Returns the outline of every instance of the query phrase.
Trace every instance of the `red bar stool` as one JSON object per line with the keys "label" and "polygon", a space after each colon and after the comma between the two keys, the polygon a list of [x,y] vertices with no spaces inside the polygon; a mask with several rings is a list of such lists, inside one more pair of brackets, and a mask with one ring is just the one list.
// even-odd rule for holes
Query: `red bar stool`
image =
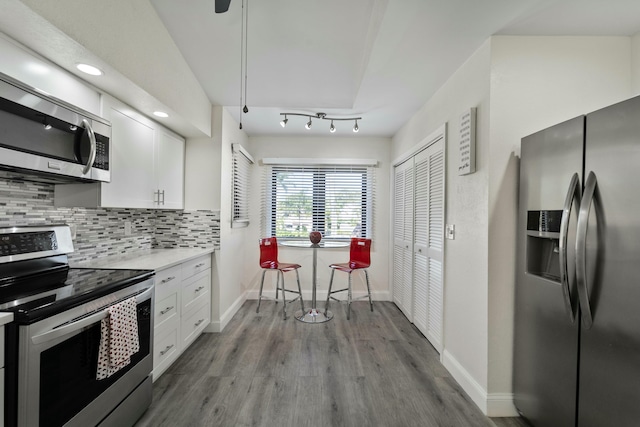
{"label": "red bar stool", "polygon": [[[302,310],[304,312],[304,308],[298,270],[301,266],[299,264],[287,263],[282,263],[278,261],[278,254],[277,241],[276,237],[271,237],[267,238],[263,238],[259,240],[260,252],[260,267],[263,269],[258,302],[256,313],[259,313],[261,298],[268,298],[262,296],[265,274],[268,271],[277,271],[278,275],[276,286],[275,302],[277,303],[278,297],[278,291],[282,290],[283,310],[284,319],[286,320],[286,297],[285,292],[295,293],[299,295],[288,302],[291,302],[300,299]],[[298,291],[286,289],[284,283],[284,272],[295,271],[297,281]]]}
{"label": "red bar stool", "polygon": [[[373,309],[368,274],[367,269],[370,265],[370,255],[371,239],[359,238],[351,238],[350,251],[350,259],[348,263],[336,263],[329,266],[332,270],[325,309],[325,316],[329,306],[330,299],[340,301],[331,294],[344,291],[348,291],[348,297],[347,302],[348,304],[347,319],[350,320],[350,308],[352,300],[351,272],[362,269],[365,275],[368,294],[357,299],[365,298],[368,296],[371,312]],[[332,286],[335,270],[343,271],[348,273],[348,287],[346,288],[332,291]]]}

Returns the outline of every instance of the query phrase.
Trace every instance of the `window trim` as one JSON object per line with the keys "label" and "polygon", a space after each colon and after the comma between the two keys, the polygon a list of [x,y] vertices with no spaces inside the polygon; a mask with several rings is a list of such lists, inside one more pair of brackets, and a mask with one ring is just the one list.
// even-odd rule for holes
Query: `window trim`
{"label": "window trim", "polygon": [[[341,169],[361,169],[362,175],[362,211],[363,237],[371,238],[373,233],[374,200],[376,192],[375,181],[376,174],[374,170],[379,161],[370,159],[292,159],[266,158],[261,160],[262,164],[266,166],[263,184],[264,195],[262,228],[267,236],[276,236],[276,221],[275,217],[277,213],[275,208],[276,200],[277,172],[289,169],[313,170],[330,172],[332,168],[337,172]],[[315,202],[312,208],[312,229],[316,229],[324,233],[323,214],[317,211]],[[351,236],[329,236],[328,239],[335,240],[348,240]],[[292,240],[303,240],[307,237],[293,237],[277,236]],[[320,186],[320,195],[324,190],[324,186]],[[322,177],[314,177],[313,180],[322,180]]]}
{"label": "window trim", "polygon": [[249,205],[250,199],[249,195],[250,183],[250,168],[255,162],[253,158],[247,150],[240,143],[232,143],[232,164],[231,195],[231,228],[248,227],[250,223],[249,218]]}

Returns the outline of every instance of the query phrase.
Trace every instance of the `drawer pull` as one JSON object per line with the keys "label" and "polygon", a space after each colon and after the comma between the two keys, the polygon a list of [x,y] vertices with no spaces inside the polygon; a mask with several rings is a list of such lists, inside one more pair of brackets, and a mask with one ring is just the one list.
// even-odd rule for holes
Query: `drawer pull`
{"label": "drawer pull", "polygon": [[160,356],[164,356],[170,349],[174,347],[174,345],[172,344],[168,346],[164,349],[165,350],[160,351]]}
{"label": "drawer pull", "polygon": [[166,309],[160,311],[160,315],[163,315],[167,313],[173,309],[174,309],[174,306],[172,306],[165,308]]}
{"label": "drawer pull", "polygon": [[201,319],[193,325],[195,326],[193,327],[197,327],[205,321],[205,319]]}
{"label": "drawer pull", "polygon": [[171,281],[175,279],[175,276],[171,276],[161,281],[161,284],[163,284]]}
{"label": "drawer pull", "polygon": [[199,268],[204,266],[206,264],[204,263],[198,263],[200,264],[196,264],[195,267],[195,268]]}
{"label": "drawer pull", "polygon": [[206,286],[202,286],[198,287],[196,290],[195,288],[195,293],[197,293],[206,288],[204,287]]}

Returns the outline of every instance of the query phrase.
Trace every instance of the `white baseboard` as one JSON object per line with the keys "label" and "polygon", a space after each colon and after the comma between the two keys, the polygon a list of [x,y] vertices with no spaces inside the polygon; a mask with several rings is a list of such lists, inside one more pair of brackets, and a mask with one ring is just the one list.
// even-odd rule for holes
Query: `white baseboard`
{"label": "white baseboard", "polygon": [[[390,291],[372,291],[372,301],[391,301],[391,296]],[[248,291],[247,290],[247,300],[258,300],[259,289],[253,289]],[[327,296],[327,290],[318,290],[316,297],[317,301],[325,301]],[[354,291],[352,295],[352,299],[361,298],[367,295],[366,291]],[[271,289],[269,290],[263,290],[263,297],[265,296],[273,299],[275,296],[275,289]],[[303,290],[303,298],[306,300],[312,300],[312,291]],[[346,300],[346,292],[334,295],[341,300]],[[287,293],[287,298],[293,298],[296,294]],[[282,298],[280,294],[278,298]]]}
{"label": "white baseboard", "polygon": [[487,416],[492,417],[520,417],[514,404],[514,397],[513,393],[489,393],[487,400]]}
{"label": "white baseboard", "polygon": [[469,396],[474,403],[480,408],[484,415],[491,417],[517,417],[519,415],[513,403],[513,393],[488,393],[455,358],[446,350],[444,350],[441,357],[443,365],[448,370]]}
{"label": "white baseboard", "polygon": [[204,331],[208,333],[217,332],[222,332],[229,322],[238,311],[247,299],[247,292],[243,292],[234,302],[221,316],[220,321],[213,320],[207,327]]}

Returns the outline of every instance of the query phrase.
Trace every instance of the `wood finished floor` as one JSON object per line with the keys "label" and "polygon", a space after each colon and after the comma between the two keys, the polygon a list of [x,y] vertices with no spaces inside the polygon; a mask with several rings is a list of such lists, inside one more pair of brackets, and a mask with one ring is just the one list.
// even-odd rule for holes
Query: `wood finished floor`
{"label": "wood finished floor", "polygon": [[374,302],[374,312],[370,312],[368,302],[353,302],[350,322],[346,320],[346,304],[333,303],[334,320],[321,324],[303,324],[292,317],[299,304],[288,307],[289,318],[282,320],[281,304],[263,300],[260,313],[255,313],[256,301],[247,301],[233,318],[222,333],[204,334],[154,383],[152,405],[138,422],[135,427],[184,426],[382,426],[522,427],[527,425],[518,418],[492,419],[486,418],[441,364],[437,352],[392,302]]}

